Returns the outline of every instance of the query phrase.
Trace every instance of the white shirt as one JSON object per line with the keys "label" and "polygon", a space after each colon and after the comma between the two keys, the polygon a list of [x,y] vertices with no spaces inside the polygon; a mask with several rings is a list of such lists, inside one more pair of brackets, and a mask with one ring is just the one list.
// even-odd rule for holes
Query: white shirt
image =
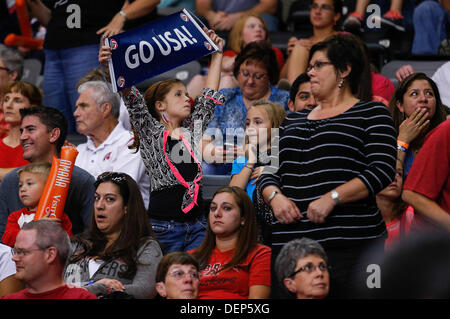
{"label": "white shirt", "polygon": [[135,153],[127,147],[133,142],[132,133],[124,128],[119,121],[114,129],[103,143],[96,148],[93,141],[90,137],[87,137],[87,142],[76,146],[79,153],[74,164],[87,171],[96,178],[102,173],[107,171],[122,172],[131,176],[138,184],[144,201],[145,207],[148,208],[150,193],[150,181],[149,177],[146,173],[146,168],[143,162],[139,151]]}
{"label": "white shirt", "polygon": [[445,63],[439,67],[432,77],[432,80],[437,84],[442,102],[444,104],[448,107],[450,107],[450,61]]}
{"label": "white shirt", "polygon": [[14,261],[12,261],[12,256],[11,247],[8,246],[0,243],[0,282],[6,278],[16,273],[16,266]]}

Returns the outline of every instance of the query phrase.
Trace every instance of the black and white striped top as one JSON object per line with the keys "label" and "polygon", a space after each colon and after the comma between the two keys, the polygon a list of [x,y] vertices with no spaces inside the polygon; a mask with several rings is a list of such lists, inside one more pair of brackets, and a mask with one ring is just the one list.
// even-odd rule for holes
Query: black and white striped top
{"label": "black and white striped top", "polygon": [[[326,248],[337,248],[384,236],[386,231],[385,225],[375,201],[375,194],[389,185],[394,180],[396,159],[396,134],[391,116],[386,107],[378,102],[359,102],[351,108],[338,116],[321,120],[307,120],[308,110],[289,114],[279,129],[279,167],[269,166],[259,179],[257,187],[257,196],[261,199],[261,192],[266,186],[277,185],[287,197],[296,203],[304,217],[294,224],[281,224],[274,220],[273,225],[273,247],[280,246],[295,238],[308,237],[317,240]],[[319,224],[310,222],[306,216],[307,206],[313,201],[333,189],[356,177],[360,178],[369,190],[369,197],[359,201],[336,206],[327,218],[325,223]]]}

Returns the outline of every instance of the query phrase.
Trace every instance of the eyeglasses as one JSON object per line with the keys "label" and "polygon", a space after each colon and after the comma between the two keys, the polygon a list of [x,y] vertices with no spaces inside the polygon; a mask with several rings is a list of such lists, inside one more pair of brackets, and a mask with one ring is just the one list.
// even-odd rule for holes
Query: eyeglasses
{"label": "eyeglasses", "polygon": [[252,74],[246,70],[240,70],[239,73],[242,76],[247,79],[251,76],[253,80],[261,81],[260,80],[269,75],[262,73],[254,73]]}
{"label": "eyeglasses", "polygon": [[23,257],[30,254],[31,252],[41,250],[41,251],[46,249],[43,249],[39,248],[27,250],[25,249],[21,249],[11,248],[11,252],[13,256],[16,256]]}
{"label": "eyeglasses", "polygon": [[9,73],[10,71],[11,70],[5,67],[0,67],[0,70],[4,70]]}
{"label": "eyeglasses", "polygon": [[125,182],[126,182],[126,177],[123,173],[113,172],[104,172],[98,176],[95,183],[93,184],[97,187],[99,184],[107,181],[111,181],[117,184],[119,184]]}
{"label": "eyeglasses", "polygon": [[189,275],[191,279],[194,279],[199,280],[200,276],[199,272],[195,271],[185,272],[180,270],[176,270],[168,274],[169,276],[174,278],[178,280],[185,278],[186,275]]}
{"label": "eyeglasses", "polygon": [[327,61],[323,62],[322,61],[318,61],[312,65],[308,65],[306,72],[310,72],[313,68],[316,71],[318,71],[323,67],[326,65],[332,65],[332,63]]}
{"label": "eyeglasses", "polygon": [[304,271],[309,274],[313,273],[318,267],[322,272],[328,272],[331,267],[327,266],[324,262],[320,262],[318,266],[317,266],[312,263],[308,263],[304,266],[293,272],[289,277],[291,278],[295,276],[297,274]]}
{"label": "eyeglasses", "polygon": [[310,10],[321,10],[330,11],[334,10],[334,7],[329,5],[324,4],[320,6],[316,3],[315,3],[311,5],[310,6]]}

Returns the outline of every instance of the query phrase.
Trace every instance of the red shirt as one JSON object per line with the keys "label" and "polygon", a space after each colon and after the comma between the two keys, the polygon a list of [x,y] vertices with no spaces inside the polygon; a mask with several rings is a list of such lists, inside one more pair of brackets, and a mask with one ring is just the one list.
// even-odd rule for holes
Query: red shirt
{"label": "red shirt", "polygon": [[18,146],[13,148],[5,144],[1,138],[0,140],[0,168],[11,168],[20,167],[29,164],[29,162],[23,159],[23,150],[20,144]]}
{"label": "red shirt", "polygon": [[385,242],[385,249],[388,250],[401,239],[402,235],[408,235],[410,232],[411,226],[413,222],[414,218],[414,208],[410,205],[402,214],[399,219],[397,218],[390,223],[386,223],[387,233],[388,231],[388,237]]}
{"label": "red shirt", "polygon": [[[3,244],[7,245],[13,248],[15,243],[16,238],[22,227],[24,222],[24,216],[29,216],[28,220],[34,218],[35,211],[31,211],[26,207],[25,207],[17,211],[11,213],[8,217],[7,222],[4,233],[2,239]],[[72,235],[71,228],[72,230],[72,224],[67,214],[63,213],[61,223],[61,225],[66,231],[70,238]]]}
{"label": "red shirt", "polygon": [[271,286],[270,268],[271,250],[269,247],[259,244],[252,250],[242,263],[237,267],[218,272],[225,264],[231,260],[235,249],[222,252],[215,247],[206,268],[202,270],[198,298],[201,299],[247,299],[249,295],[249,287],[255,285],[260,285]]}
{"label": "red shirt", "polygon": [[57,288],[46,292],[40,293],[30,293],[27,288],[15,293],[10,294],[2,297],[2,299],[98,299],[96,295],[89,291],[85,289],[76,287],[69,287],[68,285],[64,285]]}
{"label": "red shirt", "polygon": [[[424,144],[421,148],[414,161],[404,185],[404,190],[410,190],[425,196],[434,201],[445,211],[450,214],[450,124],[450,120],[446,120],[428,134],[425,140]],[[416,214],[415,219],[419,220],[419,224],[431,226],[420,214]]]}

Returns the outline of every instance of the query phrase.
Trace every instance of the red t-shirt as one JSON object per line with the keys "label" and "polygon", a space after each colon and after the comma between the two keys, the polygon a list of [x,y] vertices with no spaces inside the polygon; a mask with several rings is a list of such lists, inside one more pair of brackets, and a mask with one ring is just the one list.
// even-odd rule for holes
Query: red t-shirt
{"label": "red t-shirt", "polygon": [[[16,238],[22,227],[24,223],[30,220],[34,219],[35,211],[31,211],[26,207],[11,213],[8,217],[7,222],[4,233],[2,239],[3,244],[14,247]],[[67,214],[63,213],[61,223],[61,225],[70,237],[72,236],[72,224]]]}
{"label": "red t-shirt", "polygon": [[247,299],[249,295],[249,287],[255,285],[260,285],[271,286],[270,268],[271,250],[269,247],[259,244],[257,244],[244,261],[239,266],[217,273],[218,270],[231,260],[235,249],[222,252],[215,247],[206,268],[202,270],[198,298],[201,299]]}
{"label": "red t-shirt", "polygon": [[[446,120],[428,134],[423,145],[415,158],[404,185],[404,190],[410,190],[425,196],[434,201],[445,211],[450,214],[450,124],[450,120]],[[417,213],[415,216],[418,226],[431,227],[430,223],[426,221],[424,217]]]}
{"label": "red t-shirt", "polygon": [[0,168],[11,168],[20,167],[29,164],[29,162],[23,159],[23,150],[21,146],[19,144],[18,146],[13,148],[5,144],[1,138],[0,140]]}
{"label": "red t-shirt", "polygon": [[414,208],[410,205],[402,214],[400,217],[389,223],[386,223],[387,233],[388,231],[388,237],[385,242],[385,250],[389,249],[400,240],[402,235],[408,235],[410,232],[411,226],[413,222],[414,218]]}
{"label": "red t-shirt", "polygon": [[15,293],[10,294],[2,297],[2,299],[98,299],[96,295],[89,291],[85,289],[77,287],[69,287],[68,285],[64,285],[57,288],[46,292],[40,293],[30,293],[27,288]]}

